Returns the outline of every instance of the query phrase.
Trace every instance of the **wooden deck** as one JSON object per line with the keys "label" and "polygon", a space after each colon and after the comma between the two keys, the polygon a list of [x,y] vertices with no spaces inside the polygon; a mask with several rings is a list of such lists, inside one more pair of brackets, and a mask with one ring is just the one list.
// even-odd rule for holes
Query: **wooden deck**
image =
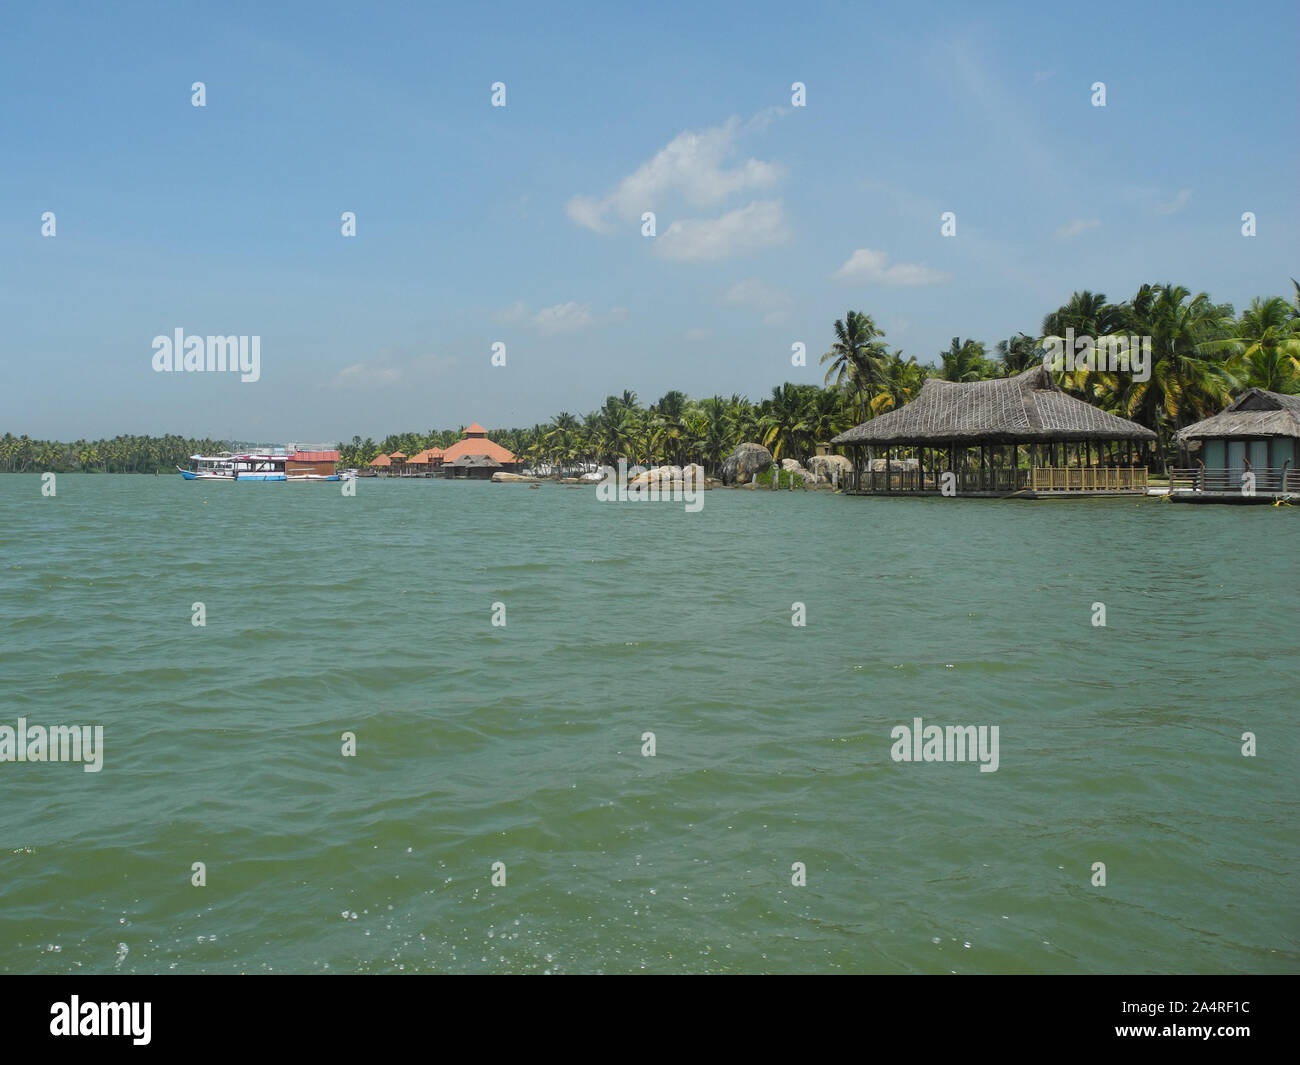
{"label": "wooden deck", "polygon": [[[1300,504],[1300,472],[1285,466],[1281,468],[1259,468],[1252,470],[1240,468],[1209,468],[1203,467],[1170,469],[1170,499],[1175,502],[1249,504],[1273,503],[1280,501]],[[1250,485],[1245,476],[1248,472],[1254,474],[1254,485]]]}
{"label": "wooden deck", "polygon": [[[1131,494],[1147,495],[1148,473],[1146,467],[1037,467],[1030,469],[970,469],[954,471],[952,495],[970,498],[1007,498],[1100,497]],[[887,471],[859,471],[846,495],[934,496],[943,495],[940,479],[946,471],[902,469]]]}

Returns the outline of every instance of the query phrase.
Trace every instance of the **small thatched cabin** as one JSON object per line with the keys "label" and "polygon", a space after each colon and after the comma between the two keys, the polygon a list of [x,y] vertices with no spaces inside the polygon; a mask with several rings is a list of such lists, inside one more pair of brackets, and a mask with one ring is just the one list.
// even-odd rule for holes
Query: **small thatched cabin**
{"label": "small thatched cabin", "polygon": [[464,455],[449,462],[443,462],[442,469],[446,479],[477,479],[490,480],[493,474],[503,469],[503,464],[486,455]]}
{"label": "small thatched cabin", "polygon": [[1188,426],[1174,435],[1182,460],[1179,467],[1171,471],[1171,487],[1174,499],[1212,501],[1222,497],[1236,502],[1252,498],[1266,502],[1282,494],[1300,494],[1300,397],[1251,388],[1218,414]]}
{"label": "small thatched cabin", "polygon": [[[831,443],[849,447],[854,461],[854,491],[871,494],[946,494],[982,496],[1146,493],[1147,469],[1141,461],[1143,449],[1157,438],[1150,429],[1102,411],[1063,392],[1041,365],[1009,378],[960,383],[929,377],[914,401],[835,437]],[[903,456],[917,460],[910,468],[897,468],[895,460]]]}

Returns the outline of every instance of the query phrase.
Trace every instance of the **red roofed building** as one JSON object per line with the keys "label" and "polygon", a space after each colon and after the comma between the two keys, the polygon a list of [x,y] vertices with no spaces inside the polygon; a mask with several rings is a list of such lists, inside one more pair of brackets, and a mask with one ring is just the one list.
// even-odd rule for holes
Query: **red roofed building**
{"label": "red roofed building", "polygon": [[322,451],[313,451],[295,450],[286,458],[286,474],[291,475],[296,474],[320,477],[333,477],[337,472],[337,465],[339,454],[338,450]]}
{"label": "red roofed building", "polygon": [[[507,449],[487,438],[487,431],[477,422],[466,428],[464,438],[445,450],[442,456],[442,465],[448,476],[489,476],[497,470],[518,473],[522,466],[522,461]],[[452,464],[473,457],[491,459],[496,465],[490,467],[483,464],[460,465],[454,470],[446,468]]]}
{"label": "red roofed building", "polygon": [[443,449],[435,447],[423,450],[412,456],[406,462],[408,469],[413,469],[414,474],[427,476],[440,470],[442,466],[444,455]]}

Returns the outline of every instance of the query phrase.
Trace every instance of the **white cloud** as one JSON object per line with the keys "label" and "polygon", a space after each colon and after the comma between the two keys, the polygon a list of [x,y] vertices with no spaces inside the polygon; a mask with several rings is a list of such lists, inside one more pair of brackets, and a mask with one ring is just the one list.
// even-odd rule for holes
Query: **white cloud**
{"label": "white cloud", "polygon": [[514,304],[500,311],[496,312],[494,316],[497,321],[508,324],[515,324],[527,320],[527,309],[523,301],[516,301]]}
{"label": "white cloud", "polygon": [[701,261],[722,259],[788,241],[790,235],[785,225],[781,201],[757,201],[714,219],[676,219],[663,234],[655,239],[655,252],[663,258],[680,261]]}
{"label": "white cloud", "polygon": [[793,303],[793,299],[787,291],[758,280],[745,280],[733,284],[722,297],[726,303],[748,307],[765,312],[762,321],[768,325],[780,325],[788,319],[788,311]]}
{"label": "white cloud", "polygon": [[1085,219],[1074,219],[1056,231],[1057,238],[1067,239],[1077,236],[1090,229],[1100,225],[1099,220]]}
{"label": "white cloud", "polygon": [[365,363],[356,363],[342,369],[328,382],[328,387],[341,388],[352,388],[391,384],[399,380],[402,375],[400,370],[389,367],[382,367]]}
{"label": "white cloud", "polygon": [[593,322],[590,305],[569,302],[545,308],[532,317],[531,321],[538,330],[545,333],[571,332],[588,328]]}
{"label": "white cloud", "polygon": [[689,341],[701,341],[710,338],[714,332],[710,329],[706,328],[695,327],[687,329],[684,335],[685,339]]}
{"label": "white cloud", "polygon": [[[691,208],[712,206],[739,192],[770,187],[780,179],[783,170],[777,165],[752,158],[729,165],[742,124],[734,117],[722,125],[699,131],[684,131],[602,197],[576,195],[565,205],[568,216],[577,224],[597,232],[612,232],[619,222],[639,221],[643,212],[664,210],[669,195],[680,195]],[[764,112],[749,124],[761,129],[772,117]]]}
{"label": "white cloud", "polygon": [[345,367],[330,378],[319,383],[317,387],[323,388],[355,390],[361,388],[375,388],[400,384],[405,388],[411,388],[422,382],[442,377],[459,363],[457,359],[401,345],[386,347],[374,353],[370,361],[355,363]]}
{"label": "white cloud", "polygon": [[531,315],[521,300],[493,315],[497,321],[509,324],[525,325],[545,334],[556,334],[580,331],[597,325],[625,320],[626,308],[616,307],[602,314],[593,311],[590,304],[571,301],[544,308]]}
{"label": "white cloud", "polygon": [[943,271],[917,264],[897,264],[886,267],[887,257],[886,252],[867,249],[857,249],[845,263],[831,276],[841,280],[899,286],[919,286],[940,284],[950,280],[950,275]]}
{"label": "white cloud", "polygon": [[1155,213],[1162,215],[1168,215],[1176,213],[1184,209],[1190,201],[1192,194],[1191,189],[1181,189],[1172,200],[1164,203],[1157,203],[1154,207]]}

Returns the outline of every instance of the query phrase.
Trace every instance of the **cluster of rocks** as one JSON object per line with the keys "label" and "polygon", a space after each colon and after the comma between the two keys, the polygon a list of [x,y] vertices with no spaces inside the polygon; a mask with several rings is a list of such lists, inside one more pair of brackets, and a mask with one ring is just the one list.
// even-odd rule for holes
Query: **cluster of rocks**
{"label": "cluster of rocks", "polygon": [[[776,465],[768,448],[754,443],[743,443],[724,462],[721,473],[723,483],[743,487],[755,487],[758,475],[773,469]],[[780,461],[781,470],[798,478],[808,487],[835,486],[852,471],[852,463],[847,457],[836,455],[820,455],[812,458],[806,467],[797,460],[789,458]]]}
{"label": "cluster of rocks", "polygon": [[653,467],[628,478],[628,488],[640,486],[658,486],[661,491],[681,490],[685,488],[698,489],[709,488],[703,466],[696,464],[689,464],[683,467],[670,465]]}
{"label": "cluster of rocks", "polygon": [[[720,473],[722,485],[756,488],[758,475],[774,470],[777,465],[768,448],[756,443],[741,443],[723,463]],[[628,486],[657,486],[663,492],[688,488],[709,488],[716,482],[706,477],[704,468],[697,463],[684,466],[667,465],[644,469],[635,466],[629,471]],[[797,460],[788,458],[781,460],[780,469],[802,480],[804,486],[830,488],[844,483],[852,471],[852,463],[848,458],[838,455],[818,455],[810,459],[806,467]],[[580,477],[562,478],[561,483],[572,485],[598,483],[606,478],[616,479],[619,473],[611,467],[603,466]],[[538,483],[545,479],[526,475],[498,472],[491,477],[494,482],[525,482]],[[903,463],[895,460],[893,468],[901,468]],[[884,460],[876,460],[882,470]]]}

